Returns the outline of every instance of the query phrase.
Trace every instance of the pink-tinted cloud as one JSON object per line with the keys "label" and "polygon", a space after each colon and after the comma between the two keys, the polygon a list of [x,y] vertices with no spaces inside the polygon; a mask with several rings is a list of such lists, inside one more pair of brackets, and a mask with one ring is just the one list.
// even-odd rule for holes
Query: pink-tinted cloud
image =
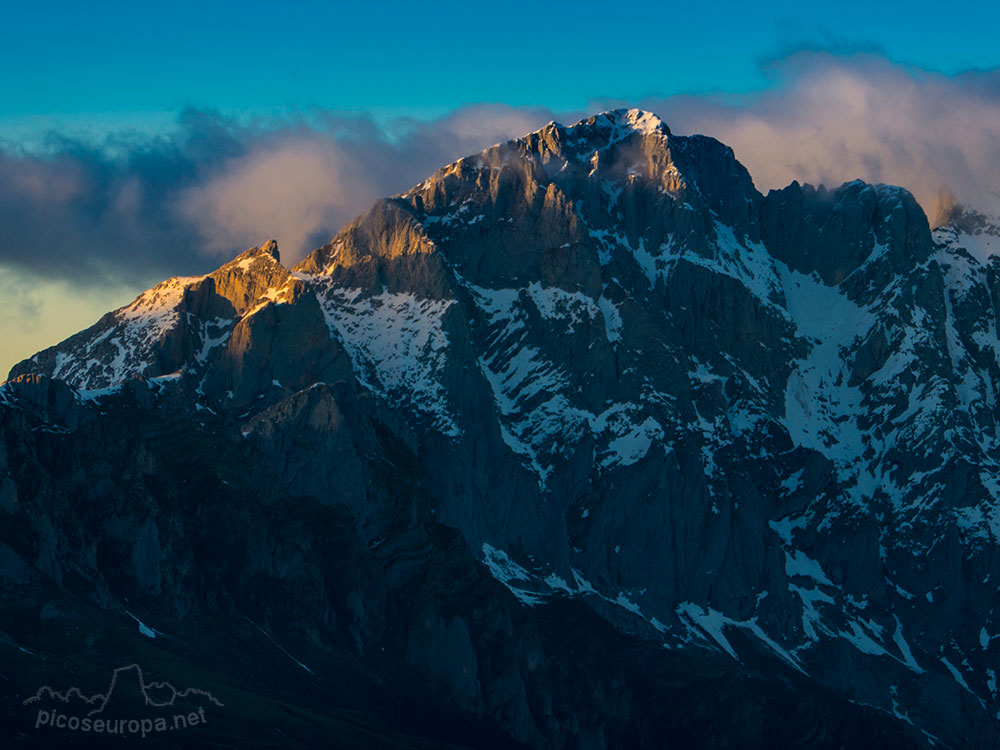
{"label": "pink-tinted cloud", "polygon": [[1000,161],[1000,71],[976,71],[952,77],[895,64],[876,54],[839,56],[828,53],[799,53],[771,64],[774,85],[764,92],[738,97],[683,97],[645,101],[644,105],[659,111],[677,132],[703,132],[728,143],[751,173],[759,189],[781,188],[792,180],[833,185],[854,179],[902,185],[913,192],[933,220],[941,198],[951,194],[962,203],[1000,214],[1000,182],[995,167]]}
{"label": "pink-tinted cloud", "polygon": [[225,161],[203,180],[183,190],[177,197],[178,213],[199,228],[207,251],[225,255],[267,237],[276,236],[287,260],[298,260],[380,197],[404,191],[441,166],[493,144],[535,130],[551,118],[551,113],[496,106],[468,107],[431,122],[401,119],[379,128],[371,119],[321,114],[310,126],[280,127],[258,132],[244,131],[245,150]]}

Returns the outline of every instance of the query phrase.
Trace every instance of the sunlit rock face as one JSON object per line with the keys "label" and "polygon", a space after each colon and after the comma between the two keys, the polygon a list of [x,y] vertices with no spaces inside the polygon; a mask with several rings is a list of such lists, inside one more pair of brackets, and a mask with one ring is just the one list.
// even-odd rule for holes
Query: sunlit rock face
{"label": "sunlit rock face", "polygon": [[[370,718],[371,732],[446,742],[417,717],[440,710],[467,746],[514,741],[533,747],[662,747],[665,735],[696,747],[923,747],[990,747],[998,732],[995,598],[1000,527],[997,407],[998,230],[985,218],[961,210],[935,232],[905,189],[852,182],[833,190],[795,184],[762,196],[730,148],[710,138],[677,136],[649,112],[617,110],[566,127],[556,123],[447,166],[404,194],[382,200],[290,271],[282,266],[275,242],[250,250],[206,277],[168,280],[74,337],[17,365],[1,391],[3,536],[0,571],[22,597],[0,628],[17,639],[47,598],[68,597],[60,616],[99,637],[119,624],[126,603],[192,648],[225,634],[241,647],[274,650],[260,631],[283,641],[273,660],[288,677],[284,699],[308,706],[331,733],[339,719],[313,703],[312,679],[332,689],[347,662],[398,710],[357,690],[342,699]],[[205,665],[205,673],[259,685],[253,668]],[[259,704],[233,699],[251,723]],[[157,645],[135,636],[144,654]]]}

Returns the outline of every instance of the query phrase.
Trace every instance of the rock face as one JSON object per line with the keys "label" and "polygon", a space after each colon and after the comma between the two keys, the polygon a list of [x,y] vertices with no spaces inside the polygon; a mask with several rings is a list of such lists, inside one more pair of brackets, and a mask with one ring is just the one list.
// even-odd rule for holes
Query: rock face
{"label": "rock face", "polygon": [[[832,191],[794,184],[763,197],[729,148],[711,138],[677,136],[649,112],[607,112],[569,127],[556,124],[447,166],[408,192],[380,202],[289,272],[271,241],[202,278],[170,279],[72,338],[17,365],[0,391],[0,579],[6,654],[28,675],[41,657],[78,670],[127,649],[230,688],[230,717],[249,740],[311,744],[334,736],[342,746],[523,746],[537,748],[682,747],[994,747],[1000,734],[997,686],[1000,489],[998,454],[1000,231],[967,212],[935,232],[906,190],[853,182]],[[163,638],[118,635],[137,616]],[[235,650],[246,650],[283,677],[275,685]],[[74,652],[61,638],[68,631],[85,633],[91,647]],[[277,718],[276,703],[299,707]]]}

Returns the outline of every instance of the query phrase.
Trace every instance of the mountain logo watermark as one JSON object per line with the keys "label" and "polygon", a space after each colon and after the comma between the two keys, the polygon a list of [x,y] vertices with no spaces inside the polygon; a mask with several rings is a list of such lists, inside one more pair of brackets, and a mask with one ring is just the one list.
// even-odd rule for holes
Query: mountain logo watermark
{"label": "mountain logo watermark", "polygon": [[113,670],[109,687],[104,693],[86,694],[75,686],[61,692],[48,685],[42,687],[32,696],[23,701],[23,705],[35,709],[34,728],[41,731],[83,732],[146,738],[150,734],[188,729],[205,725],[209,719],[206,709],[221,708],[225,705],[207,691],[196,688],[177,689],[171,682],[147,681],[139,665],[133,664]]}

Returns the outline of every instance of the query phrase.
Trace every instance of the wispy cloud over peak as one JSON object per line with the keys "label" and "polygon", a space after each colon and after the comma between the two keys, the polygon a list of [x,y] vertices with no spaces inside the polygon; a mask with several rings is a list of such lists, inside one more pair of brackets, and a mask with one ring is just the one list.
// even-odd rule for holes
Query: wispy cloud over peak
{"label": "wispy cloud over peak", "polygon": [[1000,214],[999,186],[993,166],[1000,158],[1000,70],[968,72],[953,76],[897,64],[873,53],[838,54],[802,51],[769,64],[774,85],[763,91],[738,97],[682,97],[647,101],[643,105],[660,109],[675,129],[708,133],[732,146],[761,189],[779,188],[794,179],[803,182],[837,184],[853,179],[898,184],[911,190],[933,219],[942,195]]}

